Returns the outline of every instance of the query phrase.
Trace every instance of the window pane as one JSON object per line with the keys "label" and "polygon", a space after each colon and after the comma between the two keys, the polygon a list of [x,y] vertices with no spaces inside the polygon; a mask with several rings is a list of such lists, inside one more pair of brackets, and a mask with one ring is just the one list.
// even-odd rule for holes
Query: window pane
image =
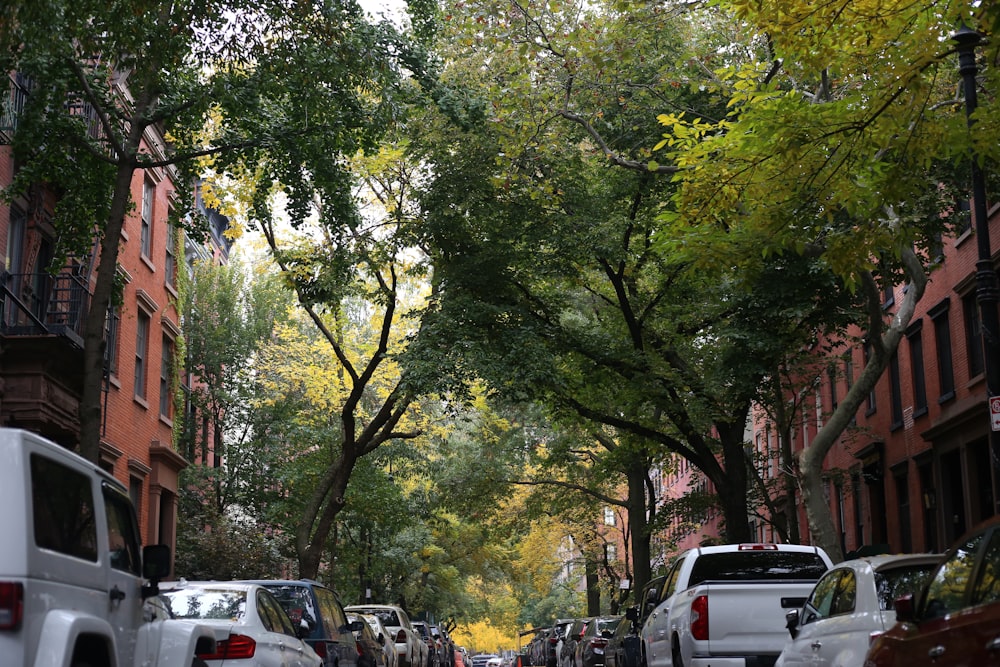
{"label": "window pane", "polygon": [[32,502],[35,542],[38,547],[96,562],[98,554],[94,504],[90,479],[85,475],[39,455],[31,455]]}

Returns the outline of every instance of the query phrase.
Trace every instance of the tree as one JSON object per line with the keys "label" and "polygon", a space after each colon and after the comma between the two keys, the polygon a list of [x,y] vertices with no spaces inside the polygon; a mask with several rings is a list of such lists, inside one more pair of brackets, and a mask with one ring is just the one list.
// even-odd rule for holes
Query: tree
{"label": "tree", "polygon": [[[661,243],[699,262],[735,261],[747,238],[758,238],[761,254],[792,253],[814,257],[861,298],[864,334],[872,352],[864,370],[812,443],[798,456],[799,482],[814,540],[835,557],[842,554],[821,484],[822,461],[889,363],[936,260],[935,244],[950,229],[948,214],[967,193],[960,170],[953,166],[970,141],[956,97],[949,35],[960,20],[976,21],[977,8],[960,2],[937,13],[920,6],[887,8],[847,2],[822,7],[793,2],[765,6],[735,1],[720,6],[738,16],[758,48],[718,69],[711,87],[727,100],[728,113],[722,119],[684,118],[673,112],[660,116],[667,131],[659,146],[667,161],[684,167],[670,212],[662,217]],[[910,286],[894,314],[883,312],[881,292],[905,280]],[[976,140],[983,158],[996,159],[993,129],[984,126]],[[847,333],[833,322],[815,327],[816,338],[836,341]]]}
{"label": "tree", "polygon": [[[389,25],[370,26],[352,0],[334,3],[225,0],[201,2],[151,3],[143,0],[7,2],[0,11],[0,67],[31,82],[26,104],[18,117],[13,147],[19,166],[8,195],[45,183],[58,197],[53,223],[59,235],[58,258],[88,257],[96,239],[98,268],[84,335],[84,380],[79,410],[81,454],[96,462],[98,454],[105,317],[113,297],[121,227],[131,205],[130,188],[135,172],[155,168],[176,168],[179,199],[178,224],[184,224],[189,185],[211,165],[221,170],[237,161],[251,173],[268,168],[287,178],[296,203],[308,195],[305,181],[277,167],[282,156],[307,159],[317,179],[335,190],[344,183],[341,157],[372,141],[392,114],[391,92],[400,75],[397,57],[406,51]],[[168,141],[162,147],[146,139],[157,132]],[[196,215],[187,220],[193,232],[201,225]],[[329,205],[351,207],[342,197]],[[292,217],[304,211],[292,205]]]}

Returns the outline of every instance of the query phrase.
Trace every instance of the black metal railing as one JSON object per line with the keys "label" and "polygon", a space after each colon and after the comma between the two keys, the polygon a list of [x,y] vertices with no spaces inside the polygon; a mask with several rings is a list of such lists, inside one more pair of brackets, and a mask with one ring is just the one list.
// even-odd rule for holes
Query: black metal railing
{"label": "black metal railing", "polygon": [[0,144],[9,144],[12,140],[20,116],[23,111],[27,98],[29,87],[29,81],[19,73],[11,73],[8,79],[10,84],[7,90],[0,94],[0,140]]}
{"label": "black metal railing", "polygon": [[83,341],[83,329],[90,303],[90,295],[85,281],[69,269],[56,275],[45,273],[22,274],[0,273],[0,297],[0,332],[8,336],[23,336],[52,335],[65,336],[82,347]]}

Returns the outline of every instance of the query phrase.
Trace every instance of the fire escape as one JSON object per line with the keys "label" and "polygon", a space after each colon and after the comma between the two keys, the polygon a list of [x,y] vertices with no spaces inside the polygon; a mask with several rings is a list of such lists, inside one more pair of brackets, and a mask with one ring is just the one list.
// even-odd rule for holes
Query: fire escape
{"label": "fire escape", "polygon": [[[76,442],[78,430],[77,409],[82,388],[83,368],[83,330],[90,304],[89,263],[72,262],[57,273],[50,272],[40,247],[38,227],[47,224],[41,193],[28,194],[30,204],[20,223],[20,229],[15,232],[12,215],[0,220],[0,228],[6,228],[8,239],[7,261],[0,274],[0,424],[31,429],[68,445]],[[18,74],[10,74],[7,94],[0,98],[0,145],[11,145],[31,84]],[[34,257],[27,263],[16,260],[22,254]],[[12,254],[11,247],[21,248]]]}

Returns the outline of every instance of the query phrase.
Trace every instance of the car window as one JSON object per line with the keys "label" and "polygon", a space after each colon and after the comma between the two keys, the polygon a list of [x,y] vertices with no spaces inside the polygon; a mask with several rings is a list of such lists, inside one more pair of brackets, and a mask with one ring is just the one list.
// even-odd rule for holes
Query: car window
{"label": "car window", "polygon": [[855,608],[857,593],[857,584],[856,573],[850,569],[844,569],[837,581],[837,586],[833,604],[831,608],[830,615],[836,615],[849,614],[853,612]]}
{"label": "car window", "polygon": [[127,496],[109,485],[105,484],[102,490],[105,502],[108,546],[111,568],[131,573],[137,575],[141,574],[140,548],[136,520]]}
{"label": "car window", "polygon": [[667,576],[663,586],[662,593],[658,601],[661,602],[674,593],[679,573],[681,563],[683,559],[680,558],[676,560]]}
{"label": "car window", "polygon": [[257,598],[258,600],[258,611],[262,619],[267,618],[266,624],[269,630],[291,636],[295,636],[295,632],[287,615],[273,596],[266,590],[259,590]]}
{"label": "car window", "polygon": [[31,459],[31,473],[33,520],[35,543],[39,547],[94,562],[98,560],[97,537],[94,503],[90,479],[86,475],[40,455],[32,454]]}
{"label": "car window", "polygon": [[981,533],[974,536],[958,547],[939,567],[928,584],[922,607],[921,617],[926,619],[935,618],[949,614],[961,608],[975,561],[976,552],[983,538]]}
{"label": "car window", "polygon": [[320,587],[315,587],[313,589],[318,601],[324,626],[327,632],[327,636],[332,639],[336,639],[340,637],[340,628],[346,624],[346,617],[341,605],[332,591],[328,589]]}
{"label": "car window", "polygon": [[985,550],[980,566],[971,601],[973,605],[986,604],[1000,600],[1000,530],[993,530],[989,543]]}
{"label": "car window", "polygon": [[831,571],[822,577],[816,585],[807,600],[803,622],[807,623],[830,616],[839,578],[842,570],[838,569]]}
{"label": "car window", "polygon": [[894,601],[901,596],[908,594],[916,594],[928,580],[934,567],[933,563],[926,564],[898,567],[876,572],[874,578],[880,609],[884,611],[894,610]]}
{"label": "car window", "polygon": [[703,554],[695,560],[689,580],[689,586],[712,580],[740,581],[745,580],[786,580],[790,579],[817,580],[827,569],[826,564],[818,554],[813,552],[785,551],[746,551]]}
{"label": "car window", "polygon": [[163,592],[162,596],[166,601],[173,616],[177,618],[200,619],[221,619],[237,621],[244,617],[246,602],[246,592],[242,590],[190,588],[182,588]]}

